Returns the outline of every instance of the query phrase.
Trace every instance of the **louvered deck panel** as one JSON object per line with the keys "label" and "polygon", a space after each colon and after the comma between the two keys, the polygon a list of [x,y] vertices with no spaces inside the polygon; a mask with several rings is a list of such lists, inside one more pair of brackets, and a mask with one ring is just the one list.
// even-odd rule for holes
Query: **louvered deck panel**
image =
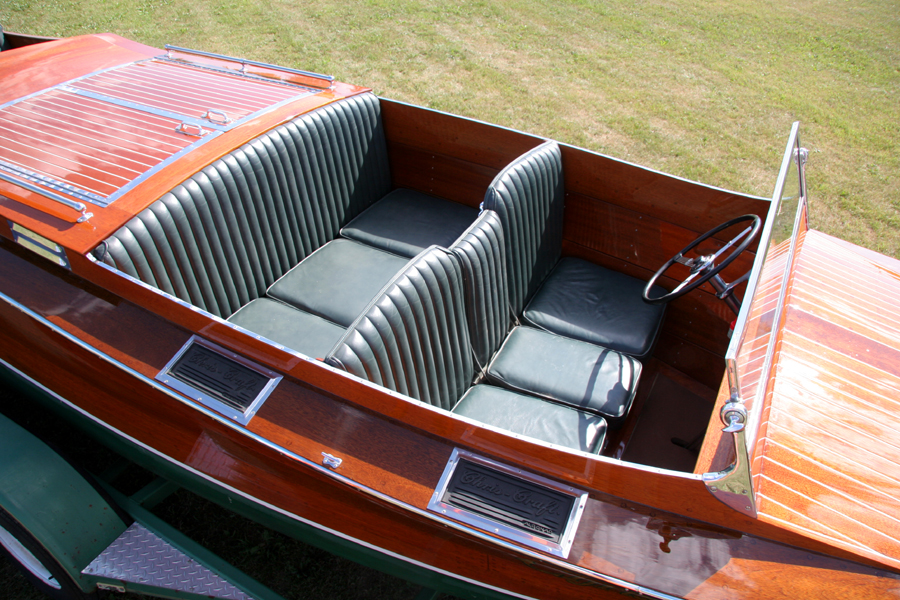
{"label": "louvered deck panel", "polygon": [[178,156],[250,118],[280,104],[314,93],[308,88],[212,70],[161,59],[151,59],[100,72],[55,87],[0,108],[0,172],[68,195],[79,201],[105,205]]}
{"label": "louvered deck panel", "polygon": [[293,86],[256,80],[175,63],[155,60],[131,64],[118,69],[103,72],[71,84],[73,88],[180,114],[200,120],[209,109],[222,110],[231,119],[236,121],[270,106],[297,96],[303,89]]}
{"label": "louvered deck panel", "polygon": [[900,262],[880,256],[876,262],[865,251],[815,231],[808,231],[802,238],[785,313],[784,327],[774,366],[776,381],[767,405],[754,472],[760,518],[770,520],[832,544],[860,553],[895,568],[900,568],[900,360],[900,317],[895,302],[900,293]]}
{"label": "louvered deck panel", "polygon": [[176,133],[180,120],[153,115],[60,90],[53,90],[10,106],[0,112],[0,159],[23,170],[70,185],[105,198],[162,161],[195,142],[195,138]]}

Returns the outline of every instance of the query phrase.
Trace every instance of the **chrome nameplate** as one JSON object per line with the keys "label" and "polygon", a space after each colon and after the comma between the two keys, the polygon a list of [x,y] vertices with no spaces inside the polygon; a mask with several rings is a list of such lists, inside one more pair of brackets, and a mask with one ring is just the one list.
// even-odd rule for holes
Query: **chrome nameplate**
{"label": "chrome nameplate", "polygon": [[429,505],[429,509],[492,532],[506,538],[557,556],[566,557],[573,541],[576,528],[587,499],[585,492],[528,472],[518,469],[457,449],[453,453]]}
{"label": "chrome nameplate", "polygon": [[243,424],[247,423],[277,383],[281,380],[281,376],[210,342],[194,335],[157,376],[157,380]]}

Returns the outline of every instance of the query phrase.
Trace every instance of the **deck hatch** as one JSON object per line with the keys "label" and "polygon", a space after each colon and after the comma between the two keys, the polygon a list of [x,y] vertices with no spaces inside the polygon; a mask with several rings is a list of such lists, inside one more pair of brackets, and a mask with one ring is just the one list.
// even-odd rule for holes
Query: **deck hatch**
{"label": "deck hatch", "polygon": [[279,375],[227,350],[194,335],[158,375],[156,379],[189,397],[243,424],[249,421],[281,378]]}
{"label": "deck hatch", "polygon": [[320,91],[316,89],[211,70],[158,57],[99,71],[0,106],[0,171],[6,181],[36,184],[53,192],[103,207],[108,205],[175,160],[226,132],[269,110]]}
{"label": "deck hatch", "polygon": [[429,509],[494,533],[511,540],[565,558],[568,554],[588,496],[585,492],[525,471],[455,448],[429,505]]}

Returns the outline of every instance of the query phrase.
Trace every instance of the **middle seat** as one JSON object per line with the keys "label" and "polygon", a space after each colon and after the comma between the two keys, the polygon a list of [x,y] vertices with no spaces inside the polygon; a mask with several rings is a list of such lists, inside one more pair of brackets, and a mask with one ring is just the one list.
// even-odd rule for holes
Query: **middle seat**
{"label": "middle seat", "polygon": [[[597,345],[526,326],[513,326],[512,311],[509,301],[506,269],[504,233],[500,217],[492,211],[485,209],[478,219],[451,248],[461,261],[465,277],[466,307],[474,354],[483,376],[489,383],[514,391],[539,397],[601,416],[614,428],[620,426],[626,418],[633,402],[641,370],[641,363],[632,357]],[[465,403],[457,411],[471,410]]]}
{"label": "middle seat", "polygon": [[495,427],[558,445],[596,454],[603,449],[607,425],[602,416],[539,398],[488,385],[470,385],[476,377],[465,307],[463,272],[458,257],[448,250],[433,246],[411,261],[369,305],[325,359],[328,364],[415,399]]}

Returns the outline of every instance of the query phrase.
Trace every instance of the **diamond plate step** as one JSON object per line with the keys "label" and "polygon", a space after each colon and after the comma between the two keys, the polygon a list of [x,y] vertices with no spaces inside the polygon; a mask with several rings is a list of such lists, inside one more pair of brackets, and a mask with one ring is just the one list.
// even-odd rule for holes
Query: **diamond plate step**
{"label": "diamond plate step", "polygon": [[253,600],[250,596],[136,521],[82,571],[85,575],[92,575],[160,588],[231,600]]}

